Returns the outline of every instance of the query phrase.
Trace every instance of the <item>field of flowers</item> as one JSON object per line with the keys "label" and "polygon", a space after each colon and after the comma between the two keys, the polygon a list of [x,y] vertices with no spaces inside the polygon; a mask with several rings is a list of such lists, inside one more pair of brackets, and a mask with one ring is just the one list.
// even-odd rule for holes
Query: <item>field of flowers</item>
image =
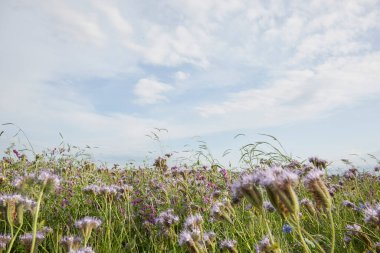
{"label": "field of flowers", "polygon": [[278,162],[265,160],[233,172],[215,164],[201,165],[197,163],[172,167],[168,166],[169,155],[159,157],[152,166],[138,167],[131,165],[108,168],[70,154],[65,147],[28,158],[16,150],[8,149],[0,162],[0,252],[192,252],[196,253],[219,252],[380,252],[380,198],[379,165],[372,171],[364,173],[351,165],[341,175],[332,175],[326,161],[314,157],[305,162],[289,161]]}

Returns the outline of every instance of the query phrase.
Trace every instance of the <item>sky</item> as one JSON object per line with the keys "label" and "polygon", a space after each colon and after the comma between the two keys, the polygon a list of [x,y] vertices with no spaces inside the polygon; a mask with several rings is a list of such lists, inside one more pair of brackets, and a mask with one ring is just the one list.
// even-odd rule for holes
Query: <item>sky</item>
{"label": "sky", "polygon": [[[138,161],[168,152],[178,151],[178,156],[199,148],[200,141],[205,141],[215,158],[237,165],[241,145],[269,139],[259,133],[272,134],[282,143],[287,153],[303,159],[314,155],[332,161],[357,156],[366,157],[367,152],[380,158],[380,0],[314,1],[197,0],[123,1],[80,0],[52,1],[1,0],[0,5],[0,124],[12,122],[23,130],[36,150],[41,150],[59,145],[62,135],[65,142],[83,147],[89,145],[95,159],[109,162]],[[15,134],[19,128],[9,125],[1,125],[0,145],[2,152],[10,143],[27,144],[25,137]],[[148,137],[152,131],[159,135],[160,143]],[[229,149],[230,153],[222,158],[224,151]],[[159,131],[154,128],[168,129]]]}

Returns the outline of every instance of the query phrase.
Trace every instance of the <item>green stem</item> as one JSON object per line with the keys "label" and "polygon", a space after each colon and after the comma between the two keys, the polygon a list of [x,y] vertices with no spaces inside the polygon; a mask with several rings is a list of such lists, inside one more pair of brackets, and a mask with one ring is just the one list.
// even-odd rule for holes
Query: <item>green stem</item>
{"label": "green stem", "polygon": [[21,223],[17,230],[15,235],[13,236],[12,237],[12,238],[8,246],[6,253],[10,253],[14,243],[17,237],[17,236],[21,229],[22,225],[22,223]]}
{"label": "green stem", "polygon": [[335,249],[335,228],[333,218],[332,212],[330,207],[329,209],[328,211],[328,215],[330,223],[332,236],[331,239],[331,248],[330,252],[333,253]]}
{"label": "green stem", "polygon": [[317,241],[313,238],[311,234],[307,232],[304,228],[301,228],[302,231],[308,238],[309,239],[313,242],[320,251],[320,252],[325,253],[325,251]]}
{"label": "green stem", "polygon": [[41,191],[38,198],[36,209],[33,219],[32,234],[32,242],[30,250],[30,253],[34,253],[35,249],[36,241],[37,227],[38,219],[40,208],[41,203],[44,192],[46,185],[45,183],[42,187]]}
{"label": "green stem", "polygon": [[307,251],[307,253],[311,252],[304,239],[303,235],[301,231],[302,229],[300,225],[300,220],[298,216],[294,215],[294,219],[289,219],[292,220],[294,222],[297,230],[297,232],[299,236],[303,247],[306,253]]}

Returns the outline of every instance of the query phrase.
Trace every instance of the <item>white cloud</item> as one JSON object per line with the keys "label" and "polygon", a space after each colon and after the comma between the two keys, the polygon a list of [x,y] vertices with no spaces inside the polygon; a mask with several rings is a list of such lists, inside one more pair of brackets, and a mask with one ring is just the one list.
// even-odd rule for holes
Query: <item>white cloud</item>
{"label": "white cloud", "polygon": [[167,97],[162,94],[165,93],[173,89],[173,86],[158,81],[153,78],[145,78],[138,81],[134,88],[133,93],[138,97],[136,101],[137,103],[142,105],[155,104],[159,102],[168,101]]}
{"label": "white cloud", "polygon": [[86,12],[80,10],[70,6],[67,2],[56,1],[48,4],[42,8],[47,12],[51,12],[51,14],[53,14],[55,22],[59,22],[61,31],[59,31],[70,35],[70,38],[75,38],[83,42],[101,47],[105,45],[107,38],[106,34],[103,32],[99,23],[98,15],[96,15]]}
{"label": "white cloud", "polygon": [[[212,119],[222,117],[234,122],[236,125],[243,124],[247,127],[274,125],[280,124],[291,121],[298,121],[306,119],[321,117],[334,110],[340,108],[347,106],[351,106],[360,101],[370,98],[376,98],[380,93],[380,79],[377,73],[380,62],[380,53],[374,53],[359,57],[349,57],[336,59],[332,59],[316,67],[299,71],[287,71],[280,77],[266,86],[259,88],[249,89],[235,93],[231,93],[226,101],[219,103],[207,104],[198,108],[199,113],[204,117]],[[248,117],[243,115],[251,115]]]}
{"label": "white cloud", "polygon": [[[254,128],[324,116],[337,108],[343,108],[379,94],[379,80],[376,73],[379,64],[378,46],[371,36],[373,31],[378,31],[380,23],[378,1],[292,1],[286,4],[282,1],[249,1],[231,0],[225,1],[211,0],[153,1],[148,4],[144,1],[85,1],[69,0],[48,2],[2,1],[1,6],[0,73],[1,88],[7,92],[0,92],[0,118],[17,123],[33,134],[42,143],[51,143],[51,136],[61,132],[76,142],[111,147],[107,152],[111,153],[142,149],[141,139],[151,127],[168,127],[173,138],[245,128]],[[151,107],[139,107],[137,112],[123,112],[122,108],[116,113],[99,108],[97,101],[103,101],[102,96],[90,97],[99,85],[93,79],[126,84],[123,88],[137,97],[133,102],[143,105],[153,105],[162,113],[154,119],[146,109]],[[172,107],[173,96],[182,96],[177,105]],[[173,85],[158,81],[172,79]],[[134,86],[127,80],[139,80]],[[71,81],[70,85],[62,85],[65,80]],[[154,75],[158,78],[142,78]]]}
{"label": "white cloud", "polygon": [[174,76],[175,76],[176,79],[180,81],[182,81],[188,79],[190,76],[190,74],[186,72],[181,71],[177,71]]}

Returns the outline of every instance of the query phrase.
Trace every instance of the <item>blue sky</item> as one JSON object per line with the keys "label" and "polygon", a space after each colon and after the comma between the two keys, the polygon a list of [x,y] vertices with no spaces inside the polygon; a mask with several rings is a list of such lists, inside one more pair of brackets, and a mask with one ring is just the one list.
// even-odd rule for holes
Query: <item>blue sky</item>
{"label": "blue sky", "polygon": [[[75,145],[100,147],[92,152],[97,159],[119,162],[131,159],[142,159],[151,151],[160,152],[159,146],[146,137],[154,127],[165,128],[170,132],[160,134],[166,151],[183,150],[186,144],[197,146],[195,135],[208,142],[211,150],[219,159],[224,150],[231,148],[233,152],[222,160],[235,162],[241,145],[265,139],[257,133],[272,134],[280,140],[289,153],[304,158],[314,155],[333,161],[350,157],[351,152],[363,156],[368,153],[380,156],[380,117],[380,1],[253,1],[249,0],[113,1],[88,0],[62,1],[18,1],[4,0],[0,4],[0,123],[12,122],[22,127],[37,150],[60,144],[59,132],[63,134],[65,141]],[[12,137],[16,130],[8,126],[1,126],[5,132],[0,138],[2,148],[12,142],[26,142]],[[233,139],[237,133],[245,133],[245,138]]]}

